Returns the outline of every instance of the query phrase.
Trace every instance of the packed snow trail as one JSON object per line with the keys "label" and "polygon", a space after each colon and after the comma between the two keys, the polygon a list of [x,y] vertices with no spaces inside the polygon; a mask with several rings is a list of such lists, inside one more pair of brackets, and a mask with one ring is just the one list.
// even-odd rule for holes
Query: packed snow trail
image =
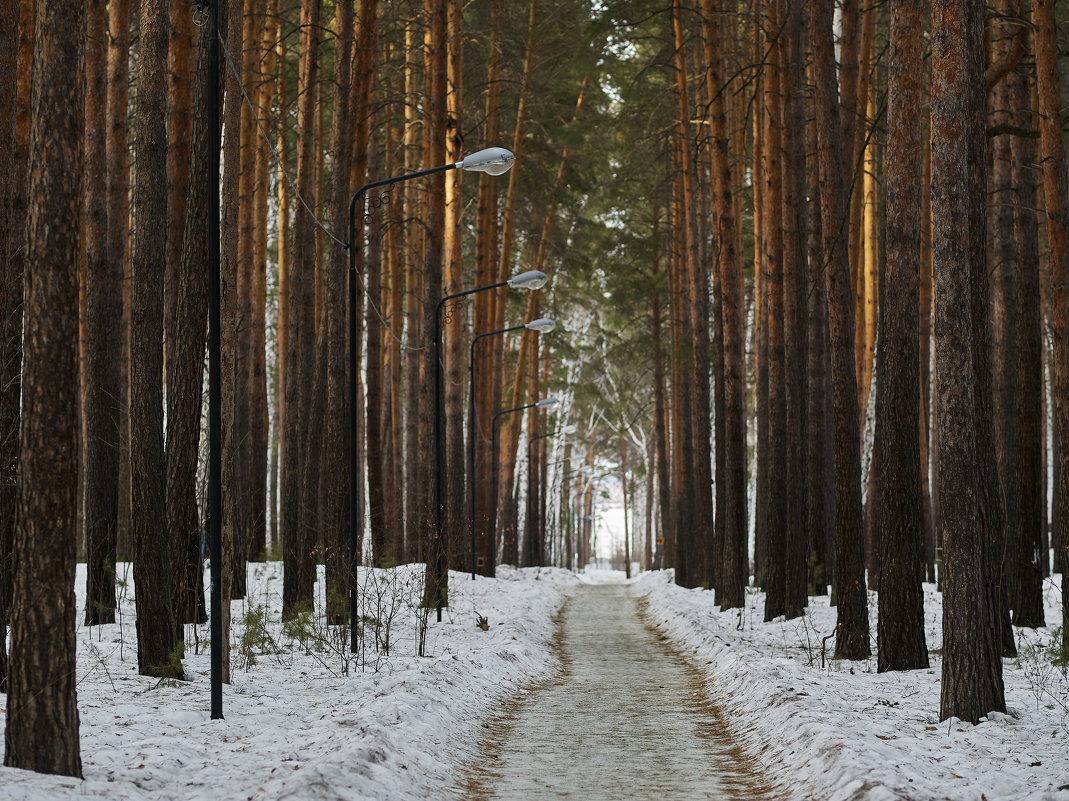
{"label": "packed snow trail", "polygon": [[634,799],[759,799],[767,797],[704,694],[696,672],[669,651],[641,622],[636,603],[622,584],[602,584],[577,588],[565,606],[561,642],[564,671],[558,682],[530,694],[508,717],[502,737],[490,746],[491,755],[473,771],[471,798],[502,801],[569,798],[587,801]]}

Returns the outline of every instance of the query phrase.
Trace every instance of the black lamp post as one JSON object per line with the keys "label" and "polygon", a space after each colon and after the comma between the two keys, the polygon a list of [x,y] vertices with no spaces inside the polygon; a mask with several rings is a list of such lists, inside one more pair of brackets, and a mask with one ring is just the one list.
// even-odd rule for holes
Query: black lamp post
{"label": "black lamp post", "polygon": [[446,549],[443,522],[443,473],[442,446],[444,409],[442,400],[441,312],[447,302],[481,292],[504,287],[533,290],[540,289],[548,280],[545,273],[533,269],[519,274],[507,280],[452,294],[442,298],[435,310],[434,360],[435,368],[434,393],[435,423],[435,518],[434,567],[432,580],[425,598],[429,605],[432,600],[437,609],[437,621],[441,622],[447,586],[447,570],[445,562]]}
{"label": "black lamp post", "polygon": [[[349,449],[350,497],[350,543],[349,585],[351,645],[353,654],[358,650],[357,570],[359,563],[359,542],[360,522],[358,514],[359,502],[357,443],[357,427],[358,413],[357,380],[358,366],[356,313],[357,285],[355,245],[356,231],[356,212],[358,204],[370,190],[455,169],[487,173],[495,176],[509,171],[515,158],[512,152],[504,148],[494,147],[476,152],[461,161],[369,183],[362,187],[353,195],[349,209],[348,240],[349,262]],[[371,212],[364,212],[365,221]]]}
{"label": "black lamp post", "polygon": [[496,555],[496,524],[498,479],[497,474],[497,466],[498,462],[497,451],[498,421],[505,415],[532,408],[548,408],[559,404],[559,399],[550,396],[534,403],[528,404],[497,412],[492,419],[491,470],[492,499],[490,513],[490,535],[494,550]]}
{"label": "black lamp post", "polygon": [[206,93],[208,145],[212,167],[208,205],[209,340],[208,345],[209,375],[209,470],[208,493],[210,575],[210,631],[211,645],[210,668],[210,719],[222,719],[222,625],[221,568],[222,558],[221,535],[221,416],[220,261],[220,203],[219,192],[220,144],[219,121],[220,104],[219,91],[219,37],[218,24],[219,0],[209,0],[208,71]]}
{"label": "black lamp post", "polygon": [[469,364],[469,414],[468,418],[469,448],[470,529],[471,549],[471,577],[474,581],[476,574],[476,539],[475,526],[476,504],[475,477],[475,443],[476,433],[475,420],[476,414],[474,374],[474,362],[476,345],[481,339],[525,329],[533,330],[538,333],[547,333],[555,329],[555,322],[547,318],[540,318],[529,323],[480,334],[474,337],[470,345]]}

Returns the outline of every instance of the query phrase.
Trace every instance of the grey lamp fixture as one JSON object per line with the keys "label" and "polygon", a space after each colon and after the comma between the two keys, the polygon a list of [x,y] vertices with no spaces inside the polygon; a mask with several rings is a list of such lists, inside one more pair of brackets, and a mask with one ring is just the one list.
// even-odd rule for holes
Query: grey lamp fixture
{"label": "grey lamp fixture", "polygon": [[509,287],[515,289],[525,289],[534,290],[542,288],[548,280],[547,276],[544,272],[536,270],[529,270],[514,276],[506,281]]}
{"label": "grey lamp fixture", "polygon": [[493,176],[498,176],[508,171],[512,166],[515,160],[514,154],[507,149],[499,147],[491,147],[477,152],[470,155],[454,165],[455,168],[476,172],[484,172]]}

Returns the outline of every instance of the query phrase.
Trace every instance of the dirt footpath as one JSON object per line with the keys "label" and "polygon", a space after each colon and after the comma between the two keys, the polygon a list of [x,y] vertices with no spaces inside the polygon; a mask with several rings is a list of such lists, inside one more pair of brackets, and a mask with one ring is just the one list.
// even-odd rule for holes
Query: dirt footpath
{"label": "dirt footpath", "polygon": [[645,628],[635,602],[623,584],[582,586],[574,592],[562,614],[560,644],[564,670],[559,680],[538,690],[519,703],[497,727],[485,760],[473,769],[468,797],[482,801],[529,801],[566,798],[588,801],[634,799],[734,799],[750,801],[767,797],[751,766],[730,740],[718,713],[702,690],[698,673],[662,644],[658,635]]}

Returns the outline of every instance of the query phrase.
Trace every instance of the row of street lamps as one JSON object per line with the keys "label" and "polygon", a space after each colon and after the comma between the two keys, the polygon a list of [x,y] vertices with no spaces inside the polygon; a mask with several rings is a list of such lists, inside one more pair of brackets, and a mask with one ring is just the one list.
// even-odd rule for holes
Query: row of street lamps
{"label": "row of street lamps", "polygon": [[[357,389],[359,362],[357,331],[357,298],[359,278],[356,268],[357,210],[370,191],[456,169],[498,176],[508,171],[514,163],[514,154],[505,148],[491,147],[477,152],[457,162],[368,183],[354,194],[349,205],[347,248],[349,252],[348,301],[349,311],[348,349],[349,387],[349,499],[350,503],[349,566],[350,647],[355,654],[358,648],[358,576],[360,532],[357,429],[359,411]],[[221,380],[219,368],[219,283],[218,192],[212,192],[216,213],[209,215],[209,412],[209,543],[211,559],[211,718],[223,718],[222,703],[221,544],[221,475],[220,414]],[[434,559],[428,570],[431,592],[437,606],[439,621],[446,587],[445,542],[442,519],[442,437],[441,311],[446,302],[479,292],[502,288],[537,290],[548,281],[544,272],[531,270],[501,282],[449,295],[439,302],[435,312],[434,354],[435,364],[434,394],[435,416],[435,504]],[[522,325],[477,335],[471,345],[470,377],[473,373],[475,346],[480,339],[525,328],[544,334],[554,329],[555,322],[543,318]],[[556,398],[547,398],[494,415],[492,435],[496,455],[497,422],[503,415],[533,407],[544,408],[557,404]],[[209,10],[210,27],[209,48],[218,48],[218,0],[211,0]],[[212,92],[218,80],[209,78],[208,119],[218,118],[219,100]],[[474,457],[475,403],[469,409],[469,427]],[[475,562],[473,493],[472,522],[472,567],[474,579]],[[497,489],[496,462],[494,457],[493,493],[495,510]],[[495,517],[492,513],[490,537],[494,541]],[[217,68],[217,56],[208,62]],[[365,221],[371,215],[360,208]],[[210,130],[215,131],[218,125],[209,124]]]}

